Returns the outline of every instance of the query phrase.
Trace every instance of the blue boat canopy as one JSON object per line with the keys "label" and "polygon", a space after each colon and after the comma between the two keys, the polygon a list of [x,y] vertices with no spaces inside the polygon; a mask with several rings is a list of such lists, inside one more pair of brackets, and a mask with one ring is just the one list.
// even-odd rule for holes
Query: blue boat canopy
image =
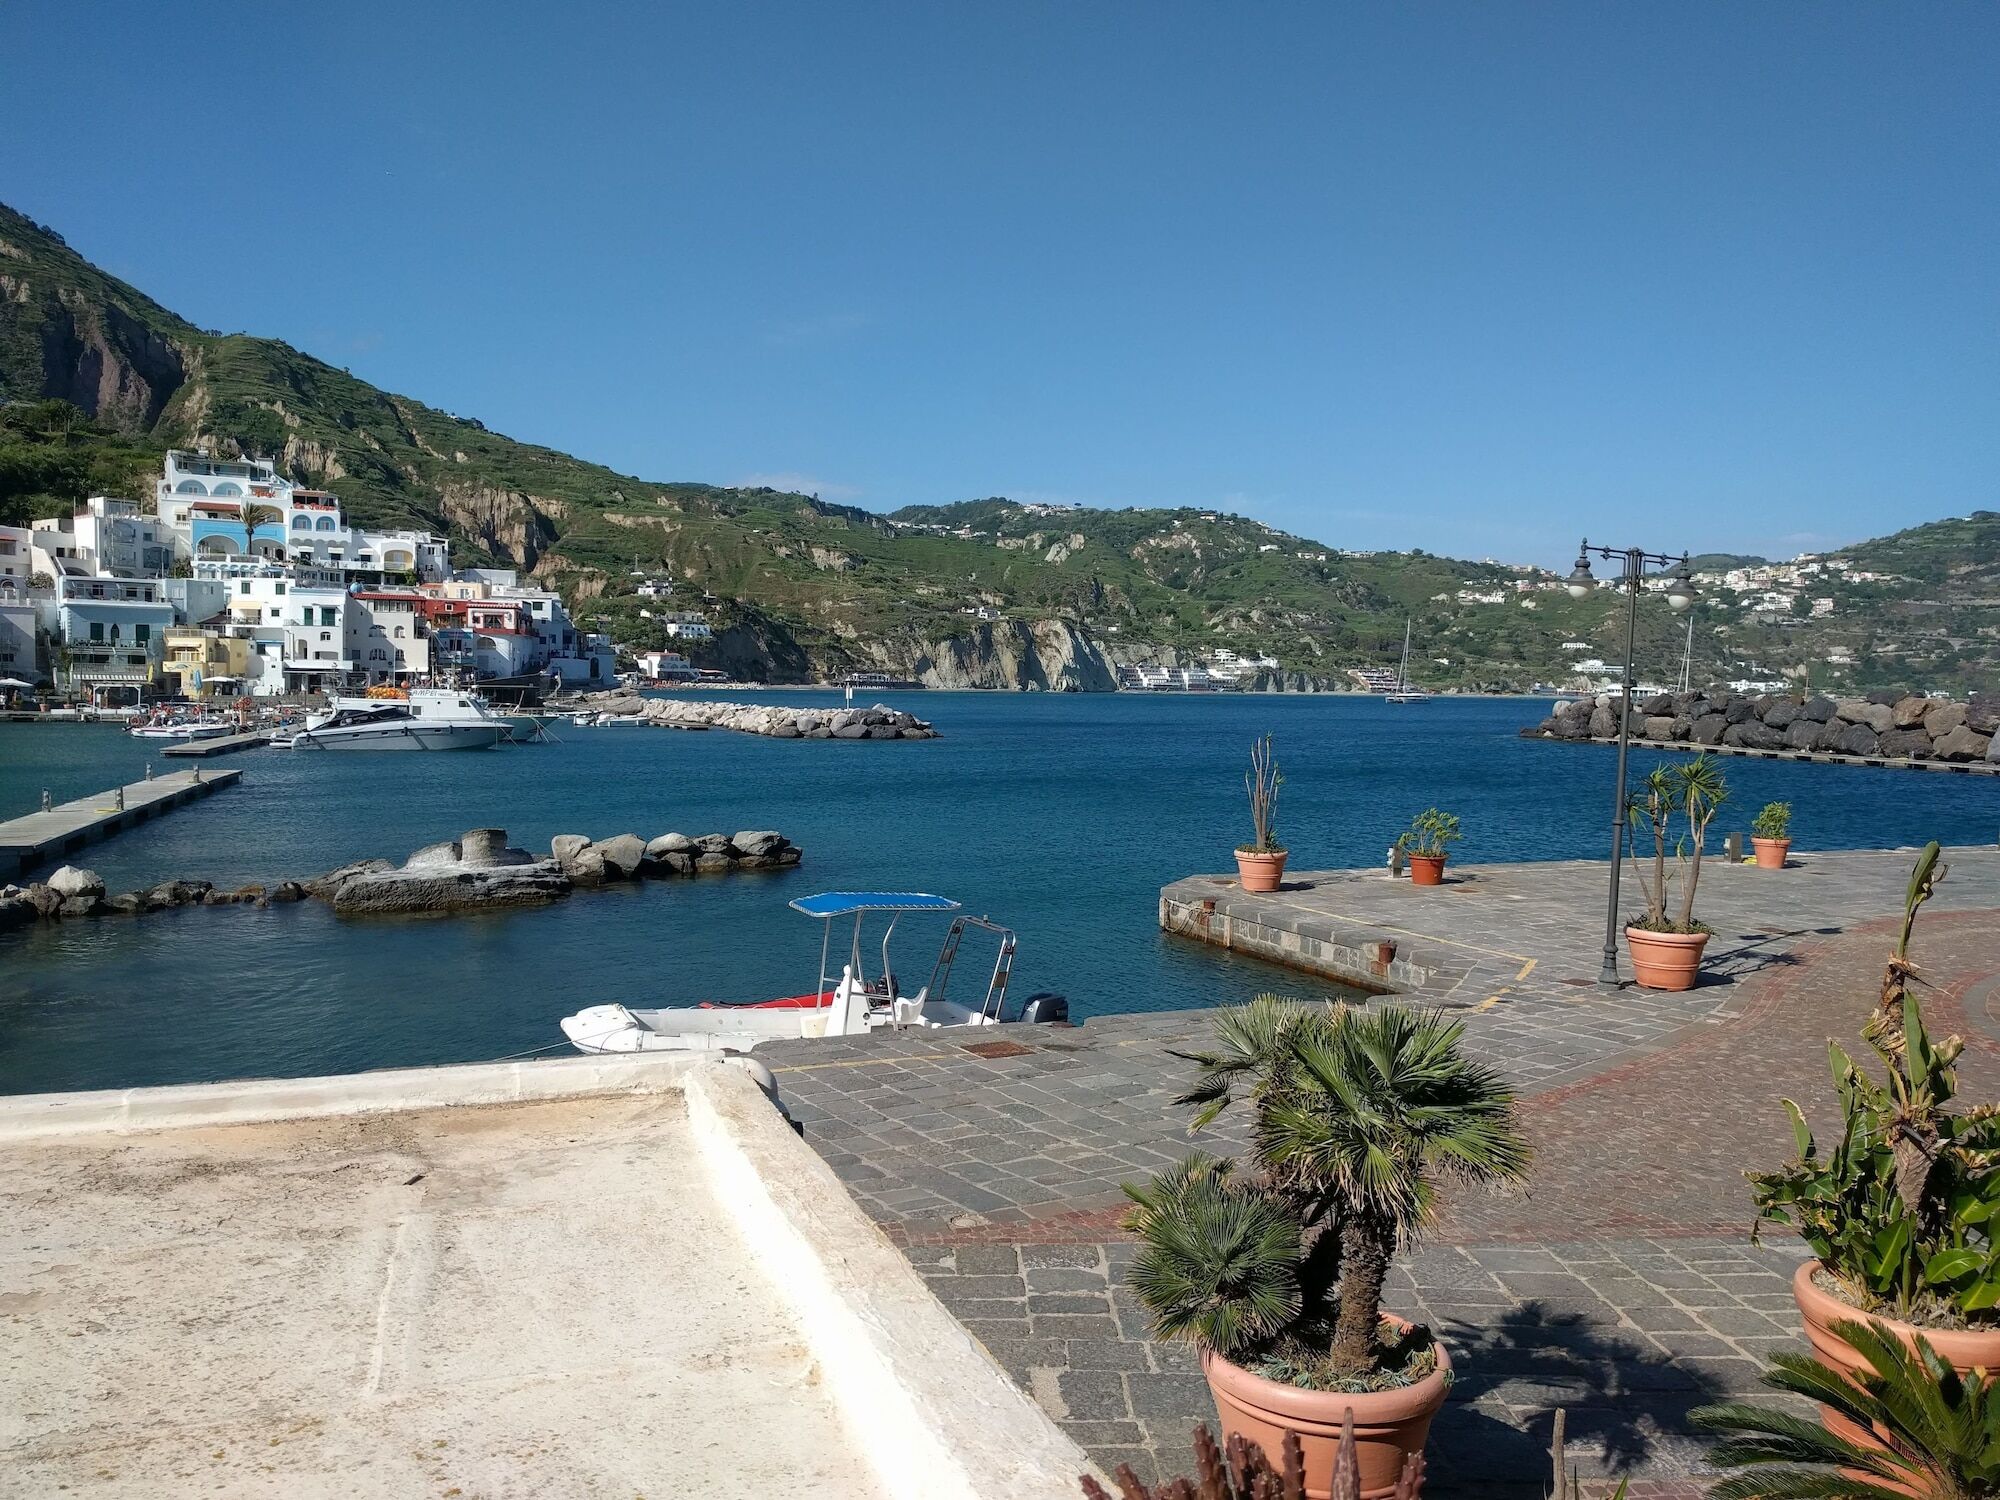
{"label": "blue boat canopy", "polygon": [[920,892],[826,892],[790,901],[789,906],[802,913],[819,918],[832,918],[868,911],[952,911],[960,908],[960,903],[949,898]]}

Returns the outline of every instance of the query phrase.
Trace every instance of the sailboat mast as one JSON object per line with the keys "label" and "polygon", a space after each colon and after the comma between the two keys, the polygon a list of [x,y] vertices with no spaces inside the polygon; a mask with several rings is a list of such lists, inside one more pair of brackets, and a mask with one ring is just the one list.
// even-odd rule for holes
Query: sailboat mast
{"label": "sailboat mast", "polygon": [[1406,634],[1399,674],[1399,688],[1406,691],[1409,685],[1408,672],[1408,664],[1413,620],[1406,618]]}

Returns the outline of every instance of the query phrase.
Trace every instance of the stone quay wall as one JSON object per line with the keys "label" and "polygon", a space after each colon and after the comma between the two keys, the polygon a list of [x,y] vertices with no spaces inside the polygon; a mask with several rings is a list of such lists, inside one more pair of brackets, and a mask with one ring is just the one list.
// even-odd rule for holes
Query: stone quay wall
{"label": "stone quay wall", "polygon": [[2000,695],[1976,694],[1967,702],[1882,691],[1865,697],[1736,694],[1721,688],[1637,697],[1628,709],[1621,695],[1605,694],[1560,706],[1537,726],[1523,731],[1524,737],[1572,741],[1609,741],[1618,738],[1621,712],[1628,713],[1631,737],[1649,742],[1752,752],[1779,752],[1872,761],[1930,762],[1966,766],[2000,766]]}

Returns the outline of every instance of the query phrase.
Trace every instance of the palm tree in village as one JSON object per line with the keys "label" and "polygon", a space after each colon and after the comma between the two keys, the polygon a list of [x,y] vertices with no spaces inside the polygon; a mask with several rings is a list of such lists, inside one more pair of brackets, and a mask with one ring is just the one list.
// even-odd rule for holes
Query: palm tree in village
{"label": "palm tree in village", "polygon": [[255,533],[259,528],[282,521],[282,512],[275,506],[246,500],[241,507],[240,518],[245,537],[245,556],[255,556]]}

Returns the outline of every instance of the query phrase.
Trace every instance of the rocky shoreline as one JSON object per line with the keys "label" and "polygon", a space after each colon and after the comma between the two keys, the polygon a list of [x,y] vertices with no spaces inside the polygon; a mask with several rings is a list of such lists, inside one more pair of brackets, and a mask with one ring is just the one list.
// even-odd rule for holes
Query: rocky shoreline
{"label": "rocky shoreline", "polygon": [[582,835],[558,835],[546,857],[508,844],[505,830],[487,827],[413,852],[400,866],[384,858],[358,861],[307,880],[222,890],[205,881],[172,880],[141,891],[111,895],[95,872],[65,864],[42,883],[0,887],[0,931],[32,922],[147,913],[195,905],[245,904],[263,907],[317,897],[341,915],[426,915],[535,906],[565,899],[575,890],[624,881],[794,867],[804,852],[774,829],[688,836],[673,831],[645,841],[630,832],[597,841]]}
{"label": "rocky shoreline", "polygon": [[566,701],[558,706],[631,720],[647,726],[686,729],[722,729],[780,739],[921,740],[939,737],[935,726],[909,713],[877,704],[865,709],[827,709],[745,704],[710,700],[654,699],[628,693],[606,692]]}
{"label": "rocky shoreline", "polygon": [[1607,694],[1563,705],[1537,726],[1522,731],[1523,737],[1573,741],[1609,741],[1618,738],[1621,714],[1627,715],[1632,738],[1688,746],[1808,753],[1860,760],[1933,761],[1958,764],[2000,763],[2000,695],[1978,694],[1965,702],[1908,693],[1880,692],[1864,697],[1735,694],[1713,687],[1701,692],[1664,693],[1636,699],[1628,709],[1621,695]]}

